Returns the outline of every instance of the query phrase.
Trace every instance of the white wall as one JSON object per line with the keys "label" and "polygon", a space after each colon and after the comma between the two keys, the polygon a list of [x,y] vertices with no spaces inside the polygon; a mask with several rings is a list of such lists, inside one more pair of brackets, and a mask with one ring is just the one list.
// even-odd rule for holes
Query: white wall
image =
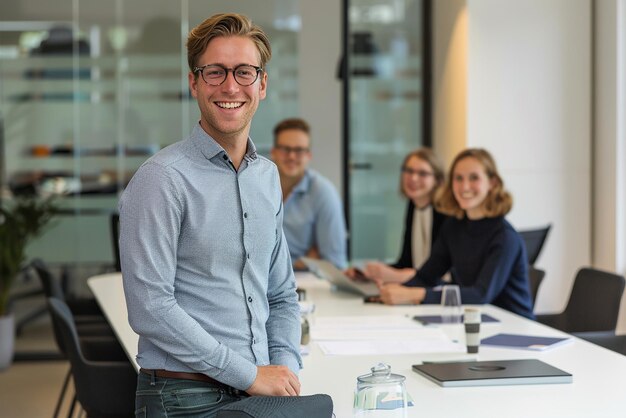
{"label": "white wall", "polygon": [[[590,264],[591,210],[591,0],[466,0],[466,11],[457,11],[458,3],[435,2],[435,16],[456,16],[456,23],[447,25],[455,31],[467,21],[467,91],[458,93],[467,97],[465,146],[487,148],[494,156],[508,188],[515,197],[514,209],[508,217],[515,227],[522,229],[553,223],[553,228],[537,265],[548,271],[537,300],[536,312],[561,311],[567,300],[575,272],[581,266]],[[458,141],[458,133],[454,135],[442,134],[440,120],[452,124],[465,122],[455,113],[443,115],[435,115],[436,147],[449,150],[459,146],[456,142],[441,145],[440,141]],[[454,59],[442,60],[436,57],[450,55],[451,51],[435,51],[435,80],[455,80],[447,75],[458,72]],[[451,102],[457,99],[441,96],[451,93],[449,89],[439,89],[435,101]],[[439,42],[435,38],[435,45],[445,48],[457,48],[462,42]],[[449,39],[461,39],[463,35],[457,34]],[[438,112],[446,111],[445,107],[436,106]]]}
{"label": "white wall", "polygon": [[467,41],[468,28],[466,0],[448,0],[444,2],[435,2],[432,15],[433,39],[432,57],[433,73],[433,148],[441,158],[446,166],[450,164],[456,154],[465,147],[467,136]]}
{"label": "white wall", "polygon": [[561,310],[567,301],[572,280],[578,268],[590,264],[591,233],[591,0],[468,0],[468,147],[486,147],[493,153],[508,187],[515,199],[514,209],[507,218],[519,229],[552,223],[553,227],[538,263],[547,273],[539,294],[536,310],[540,312]]}
{"label": "white wall", "polygon": [[299,92],[301,116],[310,122],[312,130],[312,146],[313,156],[311,167],[322,173],[332,181],[342,196],[342,181],[343,159],[341,139],[341,83],[336,77],[337,67],[341,52],[341,2],[334,0],[326,0],[308,1],[302,0],[300,4],[302,19],[302,28],[299,38],[300,57],[299,70]]}

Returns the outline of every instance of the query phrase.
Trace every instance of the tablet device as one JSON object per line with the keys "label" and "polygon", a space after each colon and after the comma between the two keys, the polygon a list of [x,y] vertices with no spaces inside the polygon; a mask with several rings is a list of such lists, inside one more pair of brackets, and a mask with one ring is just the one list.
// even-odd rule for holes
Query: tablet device
{"label": "tablet device", "polygon": [[379,291],[375,283],[371,281],[361,280],[353,280],[347,276],[340,270],[327,260],[316,259],[305,257],[300,258],[307,267],[307,268],[318,276],[327,280],[333,284],[339,289],[368,297],[378,295]]}
{"label": "tablet device", "polygon": [[454,362],[430,364],[413,365],[412,370],[443,387],[484,386],[505,385],[538,384],[570,383],[574,380],[571,374],[536,359],[523,359],[519,360],[489,361]]}

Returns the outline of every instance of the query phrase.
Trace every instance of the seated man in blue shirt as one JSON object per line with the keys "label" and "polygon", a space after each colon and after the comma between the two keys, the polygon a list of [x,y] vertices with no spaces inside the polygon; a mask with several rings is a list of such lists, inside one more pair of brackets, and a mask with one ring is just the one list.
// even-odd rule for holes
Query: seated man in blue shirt
{"label": "seated man in blue shirt", "polygon": [[274,144],[271,155],[278,168],[284,203],[284,217],[283,226],[289,249],[295,269],[306,269],[300,258],[304,256],[328,260],[340,269],[347,267],[346,256],[346,229],[342,204],[337,192],[329,180],[307,167],[311,159],[309,125],[302,119],[293,118],[282,121],[274,128]]}

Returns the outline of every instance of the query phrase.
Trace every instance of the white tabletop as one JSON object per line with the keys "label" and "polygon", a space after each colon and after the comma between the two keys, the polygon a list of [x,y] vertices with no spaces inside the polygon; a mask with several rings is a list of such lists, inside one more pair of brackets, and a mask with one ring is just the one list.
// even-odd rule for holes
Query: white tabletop
{"label": "white tabletop", "polygon": [[[381,361],[391,365],[392,372],[406,376],[406,388],[416,404],[409,409],[409,416],[499,418],[534,417],[607,417],[626,417],[626,357],[579,339],[572,343],[542,352],[481,346],[479,355],[457,354],[431,354],[335,356],[324,355],[315,342],[310,343],[310,353],[303,358],[304,368],[300,373],[303,394],[326,393],[332,396],[337,417],[348,417],[352,415],[353,392],[356,385],[356,377],[369,372],[370,367]],[[442,388],[413,372],[411,366],[424,360],[438,360],[468,358],[472,356],[482,360],[494,360],[536,358],[573,374],[573,383],[510,386]],[[363,303],[361,298],[344,292],[332,291],[327,283],[305,274],[298,274],[298,286],[307,290],[307,300],[313,302],[316,307],[313,319],[328,316],[437,314],[438,306],[412,306],[394,307]],[[90,277],[88,283],[129,356],[137,368],[136,359],[138,336],[129,328],[120,273]],[[482,306],[483,311],[497,318],[502,322],[481,324],[481,338],[503,332],[535,335],[560,336],[565,334],[558,331],[492,306]],[[454,339],[463,335],[462,325],[446,325],[441,328]]]}

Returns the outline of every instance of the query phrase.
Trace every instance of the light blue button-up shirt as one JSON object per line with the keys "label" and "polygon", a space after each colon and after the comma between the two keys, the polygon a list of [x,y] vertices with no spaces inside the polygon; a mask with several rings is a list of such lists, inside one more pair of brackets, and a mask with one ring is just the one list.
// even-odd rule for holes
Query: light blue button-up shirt
{"label": "light blue button-up shirt", "polygon": [[282,199],[277,169],[271,161],[257,155],[254,144],[248,139],[247,152],[237,172],[223,149],[198,124],[188,139],[167,147],[145,162],[136,173],[120,199],[120,245],[122,272],[130,325],[139,335],[138,363],[142,368],[203,373],[240,390],[248,389],[256,379],[257,365],[285,365],[297,373],[301,367],[299,348],[300,332],[299,311],[291,262],[282,228]]}
{"label": "light blue button-up shirt", "polygon": [[294,188],[285,202],[284,230],[292,260],[296,260],[305,255],[314,245],[319,251],[321,258],[329,261],[339,268],[347,267],[346,228],[342,205],[338,194],[331,182],[313,170],[308,169],[301,181]]}

